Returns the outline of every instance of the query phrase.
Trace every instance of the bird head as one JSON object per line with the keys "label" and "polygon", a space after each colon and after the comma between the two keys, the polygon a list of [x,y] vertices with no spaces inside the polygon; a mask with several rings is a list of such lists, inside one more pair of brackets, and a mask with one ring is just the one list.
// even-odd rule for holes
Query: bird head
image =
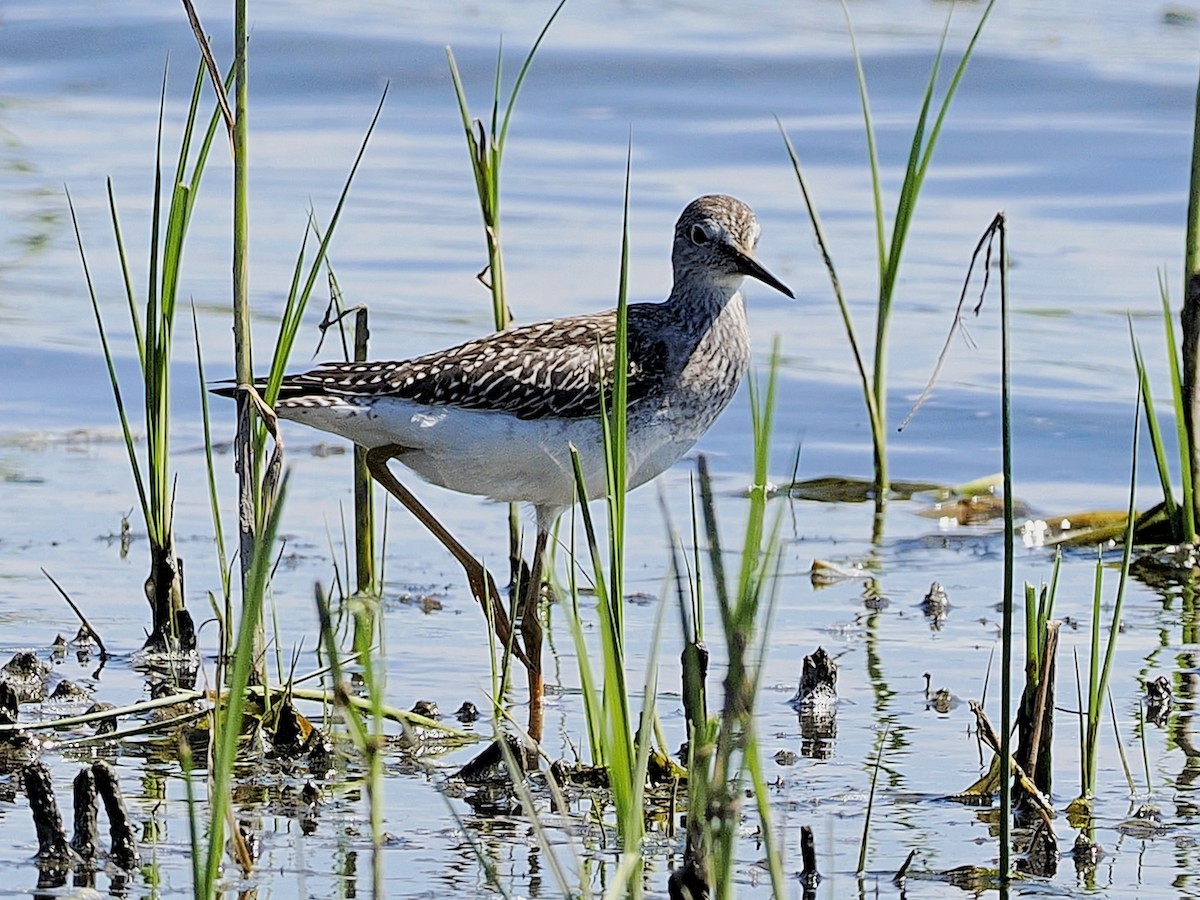
{"label": "bird head", "polygon": [[754,253],[760,234],[760,227],[752,209],[743,202],[731,196],[715,194],[702,196],[692,201],[683,211],[676,225],[672,259],[677,283],[682,279],[700,277],[714,281],[732,294],[739,287],[744,276],[750,276],[794,299],[794,293],[757,261]]}

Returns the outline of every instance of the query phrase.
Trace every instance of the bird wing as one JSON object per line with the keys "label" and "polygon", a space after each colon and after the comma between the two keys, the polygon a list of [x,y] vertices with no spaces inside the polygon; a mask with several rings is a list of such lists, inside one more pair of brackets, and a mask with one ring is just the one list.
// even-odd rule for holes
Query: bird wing
{"label": "bird wing", "polygon": [[[602,313],[544,322],[499,332],[441,351],[401,362],[328,362],[309,372],[286,378],[279,398],[282,403],[323,395],[353,402],[385,395],[429,405],[502,411],[523,419],[592,417],[599,414],[601,384],[608,390],[615,353],[615,310]],[[628,399],[631,404],[651,393],[664,375],[667,351],[650,329],[635,326],[630,318]]]}

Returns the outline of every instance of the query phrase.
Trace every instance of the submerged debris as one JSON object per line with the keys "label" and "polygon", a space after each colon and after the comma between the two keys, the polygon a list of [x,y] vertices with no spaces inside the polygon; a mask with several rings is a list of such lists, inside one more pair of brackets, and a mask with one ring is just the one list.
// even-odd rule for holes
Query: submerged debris
{"label": "submerged debris", "polygon": [[460,706],[455,714],[455,718],[460,722],[464,724],[472,723],[478,720],[479,716],[479,712],[475,704],[469,700],[465,700]]}
{"label": "submerged debris", "polygon": [[1160,676],[1151,681],[1147,681],[1145,685],[1146,715],[1147,720],[1160,727],[1165,725],[1173,704],[1173,695],[1169,679],[1165,676]]}
{"label": "submerged debris", "polygon": [[939,581],[933,581],[929,590],[924,597],[920,605],[923,614],[929,621],[930,626],[933,631],[940,631],[943,623],[950,609],[950,605],[947,593]]}
{"label": "submerged debris", "polygon": [[810,571],[810,581],[814,587],[822,587],[834,585],[851,579],[864,578],[869,578],[871,574],[858,565],[847,567],[830,561],[817,559],[813,561]]}
{"label": "submerged debris", "polygon": [[668,892],[669,900],[710,900],[711,890],[706,877],[694,859],[685,859],[684,865],[672,871],[668,879]]}
{"label": "submerged debris", "polygon": [[51,670],[50,664],[43,661],[32,651],[19,651],[0,669],[0,680],[11,686],[17,697],[19,703],[41,702],[46,699],[48,690],[48,680]]}
{"label": "submerged debris", "polygon": [[11,684],[4,680],[0,680],[0,725],[15,725],[18,719],[19,709],[19,699],[16,691]]}
{"label": "submerged debris", "polygon": [[781,749],[774,754],[773,759],[776,764],[780,766],[787,767],[793,766],[798,762],[799,758],[796,753],[785,749]]}
{"label": "submerged debris", "polygon": [[947,714],[961,702],[947,689],[943,688],[935,689],[927,698],[928,702],[927,707],[942,715]]}
{"label": "submerged debris", "polygon": [[413,714],[431,720],[436,720],[440,718],[440,711],[436,702],[431,700],[418,700],[414,705],[410,711]]}
{"label": "submerged debris", "polygon": [[97,855],[98,814],[96,781],[92,768],[85,768],[78,773],[73,783],[73,808],[74,832],[69,846],[85,861],[93,859]]}
{"label": "submerged debris", "polygon": [[[498,741],[492,741],[487,747],[464,765],[453,777],[461,780],[468,785],[485,785],[500,782],[508,782],[512,780],[504,750]],[[517,738],[509,734],[504,734],[503,740],[508,750],[508,756],[518,768],[523,767],[524,751]]]}
{"label": "submerged debris", "polygon": [[800,833],[800,846],[802,861],[802,869],[800,877],[806,895],[815,890],[821,879],[817,867],[815,846],[812,828],[807,825],[802,825]]}
{"label": "submerged debris", "polygon": [[89,689],[72,681],[64,679],[58,683],[53,692],[49,695],[48,700],[59,702],[76,702],[87,701],[90,697]]}
{"label": "submerged debris", "polygon": [[796,694],[789,703],[799,712],[810,711],[835,712],[837,699],[836,683],[837,679],[837,665],[820,645],[813,653],[805,656],[802,663],[802,671]]}
{"label": "submerged debris", "polygon": [[1077,836],[1072,849],[1072,853],[1078,875],[1083,876],[1095,869],[1104,853],[1099,843],[1081,831]]}
{"label": "submerged debris", "polygon": [[16,692],[11,685],[0,679],[0,726],[10,726],[0,731],[0,774],[18,771],[37,760],[39,746],[26,731],[16,728],[19,711],[19,704]]}
{"label": "submerged debris", "polygon": [[[876,493],[875,481],[870,480],[833,476],[828,476],[793,482],[778,489],[797,499],[836,503],[873,501]],[[954,489],[936,483],[909,481],[889,481],[889,498],[901,500],[911,499],[915,494],[932,494],[944,496]]]}
{"label": "submerged debris", "polygon": [[591,789],[608,789],[610,785],[609,774],[606,768],[599,766],[572,765],[560,760],[553,763],[550,769],[551,776],[558,785],[563,786],[569,785]]}
{"label": "submerged debris", "polygon": [[1135,810],[1133,814],[1117,826],[1118,832],[1124,835],[1143,840],[1162,836],[1169,830],[1162,820],[1161,811],[1158,807],[1150,803],[1143,803]]}
{"label": "submerged debris", "polygon": [[22,773],[26,793],[31,809],[39,846],[37,857],[38,863],[43,870],[61,871],[64,875],[72,860],[71,851],[64,832],[62,819],[53,790],[50,773],[47,767],[39,761],[26,766]]}
{"label": "submerged debris", "polygon": [[130,870],[137,868],[140,861],[134,829],[125,806],[115,771],[107,762],[100,760],[93,764],[91,768],[95,781],[97,792],[103,801],[106,814],[109,821],[110,837],[112,843],[109,856],[111,862],[119,868]]}
{"label": "submerged debris", "polygon": [[[97,722],[96,726],[95,735],[101,735],[110,734],[116,731],[117,725],[117,717],[113,716],[101,719]],[[85,710],[85,714],[95,714],[117,709],[114,704],[102,701],[99,701],[94,703]]]}
{"label": "submerged debris", "polygon": [[837,734],[836,714],[837,710],[837,665],[821,646],[812,653],[804,657],[801,676],[797,692],[789,703],[798,711],[801,736],[801,756],[812,759],[829,759],[833,753],[833,740]]}
{"label": "submerged debris", "polygon": [[1016,870],[1020,872],[1042,878],[1052,878],[1057,872],[1059,854],[1057,839],[1053,829],[1040,821],[1033,833],[1025,855],[1016,861]]}
{"label": "submerged debris", "polygon": [[289,698],[272,707],[272,715],[266,724],[273,755],[280,758],[291,759],[303,755],[309,751],[314,734],[317,730],[308,719],[297,710]]}

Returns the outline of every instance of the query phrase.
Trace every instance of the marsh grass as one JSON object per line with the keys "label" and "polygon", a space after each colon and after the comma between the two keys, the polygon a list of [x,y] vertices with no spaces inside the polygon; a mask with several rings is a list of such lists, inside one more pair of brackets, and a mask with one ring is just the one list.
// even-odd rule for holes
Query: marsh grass
{"label": "marsh grass", "polygon": [[[236,844],[237,827],[233,821],[231,801],[235,767],[244,732],[243,717],[252,670],[256,667],[255,652],[274,550],[274,544],[286,490],[286,474],[279,486],[278,497],[256,547],[243,599],[238,627],[233,646],[233,655],[225,691],[221,695],[224,702],[216,705],[212,711],[210,730],[212,737],[212,757],[209,769],[207,843],[204,847],[202,863],[197,866],[200,877],[193,886],[196,898],[215,897],[225,846],[226,825]],[[196,822],[194,810],[192,814],[193,828]],[[199,843],[193,833],[193,845]]]}
{"label": "marsh grass", "polygon": [[[754,472],[748,495],[747,518],[742,538],[739,570],[731,579],[726,571],[708,464],[702,456],[699,471],[700,506],[707,543],[707,556],[728,659],[719,714],[692,728],[689,744],[688,789],[688,841],[684,867],[671,877],[682,884],[703,884],[717,897],[732,897],[741,806],[748,782],[757,805],[763,849],[775,896],[786,896],[780,849],[774,833],[767,787],[762,769],[754,713],[778,584],[780,515],[767,522],[769,444],[774,410],[779,348],[776,340],[765,387],[752,378],[750,386]],[[684,620],[694,617],[693,592],[680,591],[679,603]],[[684,690],[694,692],[697,680],[702,686],[704,661],[692,653],[692,686]],[[713,705],[702,695],[689,701],[689,719]],[[694,631],[684,639],[700,635]]]}
{"label": "marsh grass", "polygon": [[1050,795],[1052,783],[1052,764],[1051,743],[1055,705],[1055,687],[1056,661],[1060,623],[1052,620],[1062,560],[1060,549],[1056,552],[1050,583],[1043,584],[1039,590],[1027,582],[1024,590],[1025,678],[1017,720],[1019,732],[1018,761],[1043,794]]}
{"label": "marsh grass", "polygon": [[832,286],[860,380],[871,429],[873,449],[875,504],[881,514],[888,498],[889,480],[887,449],[887,369],[889,324],[904,250],[923,183],[947,115],[970,58],[996,0],[989,0],[935,111],[935,98],[950,20],[948,16],[922,100],[889,233],[883,195],[883,178],[865,75],[848,6],[842,2],[855,63],[871,177],[878,279],[876,299],[873,360],[870,369],[864,359],[850,309],[841,287],[814,200],[802,172],[797,152],[781,123],[780,129]]}
{"label": "marsh grass", "polygon": [[878,777],[883,763],[884,751],[890,729],[890,722],[878,735],[874,764],[871,771],[871,778],[862,832],[860,837],[859,852],[857,861],[856,876],[861,887],[866,871],[870,834]]}
{"label": "marsh grass", "polygon": [[[1183,402],[1176,401],[1177,424],[1180,434],[1180,450],[1183,460],[1185,504],[1189,500],[1192,529],[1187,539],[1195,542],[1195,524],[1200,521],[1200,499],[1195,488],[1200,487],[1200,395],[1200,85],[1198,85],[1195,104],[1185,241],[1183,303],[1181,314],[1182,356],[1181,394]],[[1173,369],[1178,363],[1169,334],[1170,361]],[[1184,451],[1186,435],[1186,456]]]}
{"label": "marsh grass", "polygon": [[230,651],[230,637],[227,626],[232,620],[232,569],[227,552],[218,492],[209,398],[199,331],[194,304],[192,310],[193,330],[195,345],[203,435],[206,479],[221,588],[221,598],[210,594],[210,601],[218,621],[219,657],[225,657]]}
{"label": "marsh grass", "polygon": [[[69,193],[68,201],[87,286],[150,546],[151,570],[146,583],[146,594],[152,610],[152,631],[146,646],[157,650],[192,651],[196,644],[185,608],[180,563],[176,553],[173,517],[175,487],[170,465],[170,373],[180,272],[188,226],[211,145],[220,122],[219,111],[213,113],[194,153],[192,147],[203,84],[203,67],[195,78],[171,186],[164,191],[162,148],[167,79],[164,71],[159,109],[146,294],[143,302],[138,299],[111,179],[107,180],[107,194],[114,238],[138,358],[146,436],[145,461],[139,459],[136,443],[74,208]],[[163,210],[164,192],[170,197]]]}
{"label": "marsh grass", "polygon": [[1104,561],[1098,557],[1095,573],[1089,648],[1087,689],[1080,715],[1082,780],[1080,797],[1072,804],[1072,810],[1089,809],[1095,795],[1101,725],[1117,637],[1121,627],[1123,603],[1134,541],[1133,536],[1134,511],[1131,501],[1129,524],[1126,534],[1115,600],[1110,613],[1105,617],[1102,607]]}
{"label": "marsh grass", "polygon": [[321,642],[330,668],[333,704],[340,712],[354,746],[366,763],[366,793],[372,848],[372,897],[385,897],[382,854],[385,841],[383,824],[384,764],[385,741],[383,727],[387,691],[383,618],[377,597],[359,593],[349,600],[353,635],[352,645],[369,708],[365,710],[353,700],[353,693],[345,673],[333,625],[328,597],[319,584],[315,588]]}
{"label": "marsh grass", "polygon": [[1151,529],[1165,519],[1169,539],[1178,542],[1194,542],[1196,538],[1196,521],[1193,483],[1192,442],[1189,433],[1189,420],[1185,408],[1184,375],[1176,340],[1168,288],[1164,275],[1160,272],[1158,284],[1163,317],[1167,363],[1172,391],[1172,406],[1176,428],[1175,438],[1181,476],[1181,499],[1176,501],[1172,484],[1169,459],[1170,451],[1161,430],[1153,399],[1148,371],[1141,348],[1130,321],[1131,346],[1154,459],[1163,494],[1161,507],[1149,512],[1138,521],[1134,539],[1148,539],[1152,536]]}
{"label": "marsh grass", "polygon": [[519,93],[539,47],[567,0],[560,0],[532,45],[521,66],[501,115],[502,73],[503,46],[498,50],[490,117],[487,125],[480,119],[471,117],[465,89],[452,51],[448,46],[446,54],[470,157],[485,234],[489,264],[478,276],[489,289],[492,297],[495,328],[501,330],[507,329],[513,320],[506,292],[501,235],[500,202],[500,177],[508,131]]}
{"label": "marsh grass", "polygon": [[645,791],[657,693],[657,636],[663,618],[661,605],[648,657],[641,716],[635,729],[626,666],[624,616],[624,577],[627,468],[626,454],[629,362],[627,350],[627,314],[628,302],[630,151],[627,155],[613,370],[601,392],[601,427],[605,464],[608,561],[606,565],[587,500],[589,493],[577,449],[571,448],[578,502],[585,535],[585,549],[592,562],[592,583],[597,604],[601,680],[597,681],[583,636],[574,564],[569,575],[572,592],[572,635],[577,653],[589,740],[594,764],[606,768],[622,851],[622,869],[629,872],[622,882],[635,897],[641,894],[641,845],[645,832]]}
{"label": "marsh grass", "polygon": [[[1180,316],[1180,338],[1178,346],[1165,273],[1159,273],[1158,286],[1164,321],[1166,358],[1171,384],[1181,482],[1181,500],[1176,505],[1170,481],[1168,459],[1169,451],[1159,431],[1144,362],[1137,340],[1133,337],[1133,351],[1155,459],[1163,489],[1163,511],[1170,529],[1169,540],[1195,544],[1200,516],[1200,500],[1196,488],[1200,483],[1200,360],[1200,87],[1198,83],[1194,120],[1185,233],[1183,294]],[[1146,534],[1145,528],[1159,518],[1152,512],[1139,528],[1138,536]]]}
{"label": "marsh grass", "polygon": [[[489,121],[486,127],[482,119],[471,117],[466,91],[451,48],[446,47],[446,55],[469,154],[485,236],[488,263],[477,277],[489,290],[492,300],[494,328],[498,331],[508,329],[514,320],[506,289],[501,235],[500,196],[500,177],[509,127],[520,91],[540,45],[566,2],[560,0],[533,43],[522,64],[501,114],[503,44],[498,48]],[[514,583],[520,580],[520,527],[517,504],[508,504],[509,548]]]}

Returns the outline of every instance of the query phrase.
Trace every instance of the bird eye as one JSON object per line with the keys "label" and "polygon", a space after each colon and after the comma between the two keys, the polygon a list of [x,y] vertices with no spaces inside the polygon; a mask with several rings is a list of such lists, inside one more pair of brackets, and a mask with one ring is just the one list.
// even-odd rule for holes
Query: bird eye
{"label": "bird eye", "polygon": [[690,238],[695,245],[702,245],[708,242],[710,238],[707,230],[703,225],[698,223],[692,226]]}

